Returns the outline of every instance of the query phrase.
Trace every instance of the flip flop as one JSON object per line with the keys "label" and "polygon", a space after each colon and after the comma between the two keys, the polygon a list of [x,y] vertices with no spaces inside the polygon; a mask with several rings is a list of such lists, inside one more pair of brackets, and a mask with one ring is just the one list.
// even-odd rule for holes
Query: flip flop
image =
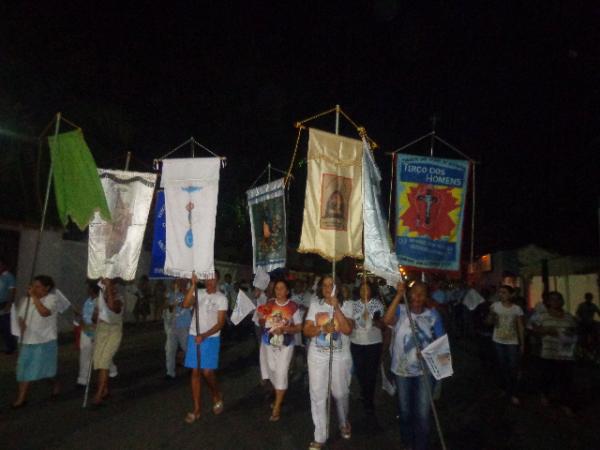
{"label": "flip flop", "polygon": [[270,417],[269,416],[269,421],[272,422],[276,422],[280,420],[280,411],[279,411],[276,413],[274,409],[273,411]]}
{"label": "flip flop", "polygon": [[212,410],[215,415],[219,415],[223,412],[224,406],[223,402],[224,401],[220,400],[213,405]]}
{"label": "flip flop", "polygon": [[191,424],[192,424],[200,419],[201,415],[200,414],[196,414],[192,412],[188,412],[184,420],[186,423]]}
{"label": "flip flop", "polygon": [[352,439],[351,438],[351,429],[350,425],[345,425],[347,426],[340,427],[340,433],[342,438],[346,440]]}

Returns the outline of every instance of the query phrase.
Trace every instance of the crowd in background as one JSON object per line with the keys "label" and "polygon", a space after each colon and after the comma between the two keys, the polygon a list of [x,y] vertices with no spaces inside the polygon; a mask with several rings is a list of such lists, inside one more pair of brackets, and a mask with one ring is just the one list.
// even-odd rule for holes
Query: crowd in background
{"label": "crowd in background", "polygon": [[[124,311],[130,310],[137,323],[163,320],[165,335],[165,379],[175,379],[178,364],[191,369],[191,386],[194,409],[184,417],[188,424],[200,419],[200,387],[205,384],[213,398],[213,413],[220,414],[225,406],[216,378],[221,340],[256,339],[261,383],[272,396],[272,407],[268,420],[275,422],[280,418],[290,375],[308,385],[315,431],[311,449],[322,448],[329,436],[325,407],[330,386],[342,439],[352,437],[348,405],[351,378],[356,377],[365,414],[372,420],[369,429],[378,430],[375,395],[378,382],[397,394],[401,441],[416,449],[428,448],[430,429],[430,393],[439,398],[441,385],[432,378],[422,364],[419,350],[448,331],[451,341],[470,342],[484,369],[496,375],[498,386],[510,404],[519,407],[523,395],[531,395],[532,389],[522,388],[529,383],[542,405],[556,404],[569,416],[577,412],[572,393],[575,361],[583,355],[598,354],[598,310],[591,293],[587,293],[573,316],[565,310],[561,292],[549,291],[531,311],[518,291],[507,284],[480,292],[461,283],[416,282],[389,287],[384,280],[359,277],[349,284],[328,276],[280,277],[235,281],[226,273],[221,281],[217,277],[203,283],[184,279],[151,281],[143,275],[134,286],[108,280],[89,283],[87,299],[79,306],[74,305],[81,367],[75,381],[82,387],[89,385],[93,370],[97,370],[96,389],[91,404],[100,406],[109,396],[109,379],[119,374],[113,360],[120,346]],[[35,276],[25,301],[15,299],[15,280],[4,263],[0,265],[0,329],[6,354],[19,352],[16,368],[18,387],[13,409],[26,406],[29,383],[42,379],[56,380],[57,336],[56,316],[66,308],[50,276]],[[241,290],[257,308],[237,326],[230,319]],[[59,395],[60,385],[54,382],[51,395]],[[127,297],[135,299],[135,305],[127,305]],[[330,363],[332,378],[328,379]]]}

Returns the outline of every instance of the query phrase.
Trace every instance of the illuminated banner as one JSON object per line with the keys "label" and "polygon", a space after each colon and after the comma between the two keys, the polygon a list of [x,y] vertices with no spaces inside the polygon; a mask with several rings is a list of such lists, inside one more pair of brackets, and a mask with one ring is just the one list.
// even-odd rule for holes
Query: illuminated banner
{"label": "illuminated banner", "polygon": [[468,176],[468,161],[431,158],[404,154],[398,155],[396,169],[396,199],[396,251],[400,264],[420,268],[455,271],[459,270],[463,219]]}

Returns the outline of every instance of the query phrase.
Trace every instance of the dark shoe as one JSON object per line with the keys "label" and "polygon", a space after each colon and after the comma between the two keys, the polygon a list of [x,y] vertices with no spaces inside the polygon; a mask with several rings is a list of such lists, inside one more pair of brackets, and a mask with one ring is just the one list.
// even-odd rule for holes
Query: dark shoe
{"label": "dark shoe", "polygon": [[18,404],[14,403],[12,403],[10,407],[14,410],[22,408],[26,406],[28,402],[26,400]]}

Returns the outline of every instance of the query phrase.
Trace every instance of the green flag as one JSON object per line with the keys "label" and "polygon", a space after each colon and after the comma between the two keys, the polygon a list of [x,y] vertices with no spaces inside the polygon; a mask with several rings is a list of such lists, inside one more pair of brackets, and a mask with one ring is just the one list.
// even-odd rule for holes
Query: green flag
{"label": "green flag", "polygon": [[81,128],[77,130],[48,137],[53,168],[53,176],[58,213],[63,225],[67,224],[69,215],[74,223],[82,230],[86,227],[93,218],[94,212],[98,211],[104,220],[111,221],[110,214],[95,162],[86,143]]}

